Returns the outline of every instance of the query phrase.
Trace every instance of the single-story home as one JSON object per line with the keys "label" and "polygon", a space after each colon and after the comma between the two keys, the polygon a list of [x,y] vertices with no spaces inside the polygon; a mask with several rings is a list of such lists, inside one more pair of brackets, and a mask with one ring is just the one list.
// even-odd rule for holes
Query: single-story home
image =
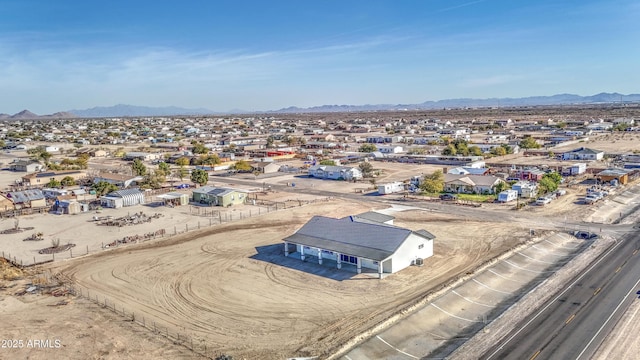
{"label": "single-story home", "polygon": [[517,191],[518,195],[523,198],[532,198],[537,196],[538,191],[538,187],[537,183],[528,181],[519,181],[512,185],[511,189]]}
{"label": "single-story home", "polygon": [[46,199],[43,193],[40,189],[32,189],[28,190],[11,192],[7,193],[7,198],[11,199],[16,209],[21,208],[34,208],[43,207],[47,206]]}
{"label": "single-story home", "polygon": [[215,206],[221,206],[226,207],[231,205],[244,203],[247,196],[247,192],[243,190],[229,188],[219,187],[204,186],[196,189],[192,192],[193,201],[199,203]]}
{"label": "single-story home", "polygon": [[4,194],[0,194],[0,212],[2,212],[12,210],[15,208],[13,201],[5,195]]}
{"label": "single-story home", "polygon": [[610,168],[597,173],[596,177],[600,183],[607,183],[616,182],[620,185],[626,185],[629,181],[629,174],[634,170],[630,169]]}
{"label": "single-story home", "polygon": [[315,165],[315,166],[310,167],[308,173],[310,177],[325,179],[342,180],[362,179],[362,173],[358,168],[346,166]]}
{"label": "single-story home", "polygon": [[30,186],[43,186],[47,184],[52,180],[60,181],[68,176],[72,178],[77,181],[78,180],[86,177],[86,172],[79,170],[73,171],[57,171],[41,172],[33,173],[22,176],[22,184]]}
{"label": "single-story home", "polygon": [[604,151],[601,151],[583,147],[581,147],[576,149],[565,152],[561,154],[557,155],[559,159],[564,160],[592,160],[590,161],[602,160],[604,156]]}
{"label": "single-story home", "polygon": [[492,194],[495,192],[495,187],[500,183],[504,183],[504,180],[498,177],[491,175],[486,175],[444,174],[444,192],[463,193]]}
{"label": "single-story home", "polygon": [[157,198],[161,199],[165,205],[174,206],[188,205],[189,201],[189,195],[185,193],[173,192],[157,195]]}
{"label": "single-story home", "polygon": [[315,258],[321,266],[324,260],[335,262],[338,269],[342,269],[342,264],[349,264],[355,267],[357,273],[361,273],[363,267],[377,271],[380,279],[385,274],[392,274],[414,264],[422,264],[423,259],[431,257],[433,253],[433,245],[434,235],[425,230],[415,231],[366,219],[364,221],[357,216],[350,216],[339,219],[320,216],[315,216],[293,234],[283,239],[284,243],[285,256],[290,256],[292,251],[304,262],[309,258]]}
{"label": "single-story home", "polygon": [[93,178],[93,183],[104,182],[116,185],[120,188],[125,189],[139,181],[141,181],[145,178],[142,176],[138,176],[126,175],[111,173],[106,173],[102,172]]}
{"label": "single-story home", "polygon": [[28,160],[18,160],[10,164],[10,170],[14,171],[25,172],[29,173],[41,171],[45,169],[45,166],[36,161]]}
{"label": "single-story home", "polygon": [[266,174],[271,173],[275,173],[279,171],[280,167],[279,163],[274,162],[270,161],[272,162],[255,162],[251,163],[251,168],[252,166],[253,171],[255,171]]}

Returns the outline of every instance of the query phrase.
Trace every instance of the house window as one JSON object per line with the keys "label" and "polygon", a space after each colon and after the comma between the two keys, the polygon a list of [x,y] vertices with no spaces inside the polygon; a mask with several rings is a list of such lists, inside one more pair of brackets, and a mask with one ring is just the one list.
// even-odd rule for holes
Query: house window
{"label": "house window", "polygon": [[424,248],[424,244],[420,244],[418,247],[418,249],[420,249]]}
{"label": "house window", "polygon": [[340,256],[341,262],[344,262],[353,264],[357,264],[357,257],[341,254]]}

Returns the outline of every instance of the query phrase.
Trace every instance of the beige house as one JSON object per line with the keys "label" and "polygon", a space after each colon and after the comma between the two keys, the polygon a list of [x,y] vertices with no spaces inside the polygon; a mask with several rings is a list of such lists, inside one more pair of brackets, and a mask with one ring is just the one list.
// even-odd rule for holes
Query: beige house
{"label": "beige house", "polygon": [[72,171],[58,171],[40,172],[36,173],[28,174],[22,177],[22,184],[35,187],[42,187],[48,184],[51,180],[55,180],[60,181],[68,176],[74,179],[74,180],[78,180],[86,177],[86,172],[80,170],[76,170]]}

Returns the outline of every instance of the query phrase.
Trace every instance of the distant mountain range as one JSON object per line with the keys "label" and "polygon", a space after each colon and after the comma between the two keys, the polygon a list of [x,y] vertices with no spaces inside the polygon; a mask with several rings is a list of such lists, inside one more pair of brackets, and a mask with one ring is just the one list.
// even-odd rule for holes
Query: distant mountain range
{"label": "distant mountain range", "polygon": [[559,94],[551,96],[541,96],[518,98],[502,98],[474,99],[468,98],[450,99],[435,101],[428,101],[418,104],[389,104],[367,105],[325,105],[307,108],[289,107],[274,111],[272,112],[286,113],[309,112],[345,112],[399,110],[428,110],[448,108],[472,108],[503,107],[569,105],[573,104],[577,105],[640,102],[640,94],[633,94],[625,95],[617,93],[601,93],[590,96],[582,96],[571,94]]}
{"label": "distant mountain range", "polygon": [[20,112],[13,115],[6,114],[0,113],[0,120],[3,119],[53,119],[70,118],[74,118],[77,116],[69,112],[58,112],[53,114],[47,115],[38,115],[33,113],[28,110],[24,110]]}
{"label": "distant mountain range", "polygon": [[196,109],[190,109],[172,106],[162,107],[151,107],[120,104],[110,107],[94,107],[89,109],[79,110],[69,110],[68,112],[72,113],[80,117],[116,117],[139,116],[157,116],[180,115],[195,115],[212,114],[217,112],[211,110],[202,108]]}
{"label": "distant mountain range", "polygon": [[[337,105],[326,105],[303,108],[291,106],[283,109],[251,113],[308,113],[333,112],[382,111],[405,110],[428,110],[448,108],[475,108],[498,107],[573,105],[579,105],[640,102],[640,94],[599,93],[591,96],[582,96],[571,94],[560,94],[549,96],[539,96],[519,98],[499,98],[477,99],[465,98],[434,101],[428,101],[418,104]],[[203,108],[191,109],[172,106],[164,107],[149,107],[119,104],[111,107],[97,107],[81,110],[71,110],[48,115],[38,115],[26,110],[13,115],[5,114],[0,114],[0,119],[46,119],[82,117],[80,118],[101,117],[154,116],[187,115],[225,114],[233,114],[250,113],[242,110],[234,110],[226,112],[218,112]]]}

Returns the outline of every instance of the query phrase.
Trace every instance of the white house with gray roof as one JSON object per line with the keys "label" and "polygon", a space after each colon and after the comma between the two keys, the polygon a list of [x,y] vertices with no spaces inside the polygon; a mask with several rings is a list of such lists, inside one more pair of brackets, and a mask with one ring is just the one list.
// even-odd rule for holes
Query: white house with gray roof
{"label": "white house with gray roof", "polygon": [[309,168],[308,172],[308,176],[323,179],[344,180],[362,179],[362,172],[358,168],[345,166],[316,165]]}
{"label": "white house with gray roof", "polygon": [[303,261],[313,259],[322,265],[324,259],[335,263],[337,268],[341,270],[344,263],[355,266],[357,273],[361,273],[363,267],[377,271],[380,279],[385,274],[392,274],[433,255],[433,245],[434,235],[425,230],[414,231],[388,224],[394,218],[386,215],[377,216],[370,212],[338,219],[319,216],[315,216],[292,235],[284,239],[285,256],[293,256],[291,252],[295,244],[295,254]]}

